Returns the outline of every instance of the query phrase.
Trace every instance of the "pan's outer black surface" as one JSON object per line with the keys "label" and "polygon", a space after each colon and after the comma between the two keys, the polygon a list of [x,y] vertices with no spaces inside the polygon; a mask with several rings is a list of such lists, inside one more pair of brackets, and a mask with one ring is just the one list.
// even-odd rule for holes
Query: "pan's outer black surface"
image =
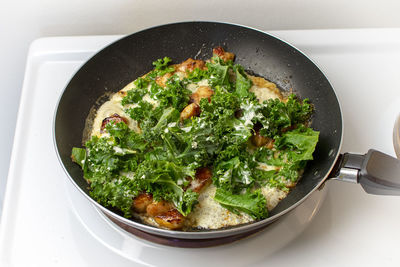
{"label": "pan's outer black surface", "polygon": [[185,22],[156,27],[130,35],[110,45],[91,58],[71,79],[59,101],[55,119],[55,138],[56,148],[65,170],[80,190],[93,202],[88,195],[87,184],[83,178],[81,169],[70,160],[72,146],[82,147],[82,134],[90,108],[96,104],[96,100],[107,92],[115,92],[121,89],[128,83],[152,69],[152,61],[169,55],[177,63],[191,57],[203,59],[210,58],[213,47],[220,46],[236,54],[236,61],[247,69],[274,82],[282,89],[287,91],[292,90],[301,98],[309,98],[314,105],[316,110],[312,122],[312,127],[320,132],[320,140],[314,154],[314,160],[308,163],[302,179],[289,195],[271,212],[270,217],[262,221],[248,225],[225,230],[194,232],[180,232],[159,229],[126,219],[96,203],[103,211],[122,222],[154,234],[179,238],[199,239],[233,235],[264,226],[294,208],[301,202],[326,179],[338,156],[342,137],[342,120],[340,107],[333,89],[325,76],[312,61],[292,46],[263,32],[237,25],[209,22]]}

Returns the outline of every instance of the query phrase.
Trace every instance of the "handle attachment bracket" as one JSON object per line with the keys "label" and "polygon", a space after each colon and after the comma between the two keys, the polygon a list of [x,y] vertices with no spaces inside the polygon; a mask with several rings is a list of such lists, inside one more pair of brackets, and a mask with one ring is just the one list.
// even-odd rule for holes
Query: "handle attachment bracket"
{"label": "handle attachment bracket", "polygon": [[358,154],[346,153],[341,156],[333,173],[332,180],[337,180],[354,183],[359,183],[367,193],[381,195],[400,195],[400,160],[378,151],[370,149],[366,155]]}

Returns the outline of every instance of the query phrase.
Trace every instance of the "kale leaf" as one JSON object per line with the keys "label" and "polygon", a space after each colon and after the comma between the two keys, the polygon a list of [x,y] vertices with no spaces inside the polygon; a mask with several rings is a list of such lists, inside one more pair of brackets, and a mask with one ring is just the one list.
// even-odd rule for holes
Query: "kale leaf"
{"label": "kale leaf", "polygon": [[74,162],[78,164],[82,169],[84,169],[86,165],[86,149],[82,148],[73,147],[71,157],[73,161]]}
{"label": "kale leaf", "polygon": [[237,194],[233,194],[221,188],[217,188],[214,199],[222,205],[222,206],[235,213],[239,213],[241,211],[247,213],[255,219],[262,219],[267,217],[268,213],[266,207],[266,199],[262,194],[260,190],[239,195]]}
{"label": "kale leaf", "polygon": [[276,145],[278,149],[286,151],[289,153],[288,158],[292,161],[299,161],[312,160],[313,156],[312,155],[315,149],[319,136],[319,132],[315,131],[309,128],[302,126],[294,130],[285,132],[282,136],[275,138]]}
{"label": "kale leaf", "polygon": [[[143,89],[147,87],[147,86],[143,88],[137,87],[133,88],[127,91],[127,95],[123,98],[121,104],[124,106],[128,104],[132,104],[137,103],[142,100],[143,96],[146,94],[146,90]],[[144,80],[140,78],[136,81],[140,80]],[[144,84],[140,85],[143,86],[143,85]]]}
{"label": "kale leaf", "polygon": [[219,153],[215,162],[214,167],[213,181],[216,186],[237,194],[252,187],[254,185],[254,181],[251,170],[254,164],[251,160],[250,154],[246,151],[244,146],[232,145]]}
{"label": "kale leaf", "polygon": [[154,72],[156,75],[157,76],[162,76],[167,73],[173,72],[176,69],[172,66],[169,66],[169,63],[171,63],[171,58],[167,57],[162,58],[164,59],[159,59],[155,61],[152,63],[155,67]]}
{"label": "kale leaf", "polygon": [[188,84],[191,83],[195,83],[200,82],[200,81],[205,79],[209,79],[211,74],[210,73],[208,70],[204,70],[197,68],[195,68],[192,72],[188,72],[187,75],[188,76],[184,79],[184,83]]}
{"label": "kale leaf", "polygon": [[209,80],[210,84],[214,87],[219,85],[220,86],[224,86],[230,90],[232,86],[230,79],[229,73],[229,69],[232,69],[232,61],[224,62],[221,58],[217,57],[213,57],[211,62],[206,64],[208,69],[209,76]]}
{"label": "kale leaf", "polygon": [[235,91],[238,96],[243,98],[249,96],[250,93],[249,90],[251,88],[252,84],[251,80],[247,77],[247,75],[244,70],[242,66],[238,65],[235,65],[234,68],[236,74]]}
{"label": "kale leaf", "polygon": [[261,111],[263,118],[258,120],[263,126],[261,130],[260,129],[260,134],[264,136],[273,137],[277,135],[280,135],[283,131],[295,126],[298,124],[304,124],[308,122],[312,114],[313,110],[313,106],[309,102],[307,98],[302,101],[298,101],[293,93],[288,98],[286,104],[278,99],[270,99],[267,101],[265,101]]}
{"label": "kale leaf", "polygon": [[273,171],[262,171],[258,169],[252,171],[257,180],[270,185],[271,186],[286,190],[285,187],[285,180],[293,182],[297,181],[299,177],[299,171],[305,167],[306,161],[314,159],[312,155],[318,142],[319,132],[303,126],[294,130],[285,132],[282,136],[276,137],[275,142],[275,146],[277,150],[274,150],[263,147],[256,151],[254,157],[257,162],[265,163],[270,166],[276,166],[280,169]]}

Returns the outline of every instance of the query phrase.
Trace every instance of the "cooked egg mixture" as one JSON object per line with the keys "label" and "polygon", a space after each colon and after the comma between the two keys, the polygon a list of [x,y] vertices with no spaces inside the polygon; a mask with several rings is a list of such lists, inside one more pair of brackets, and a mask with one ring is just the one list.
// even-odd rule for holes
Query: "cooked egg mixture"
{"label": "cooked egg mixture", "polygon": [[[185,223],[188,228],[196,228],[215,229],[242,224],[254,221],[252,217],[245,213],[237,214],[231,212],[223,207],[213,199],[217,188],[211,184],[202,190],[199,195],[198,202],[193,211],[187,217]],[[111,97],[109,101],[105,102],[98,110],[93,125],[91,136],[103,136],[108,134],[100,132],[103,119],[111,116],[116,113],[127,119],[129,128],[137,132],[140,132],[137,122],[133,120],[124,112],[124,108],[121,104],[121,100],[125,96],[127,91],[135,87],[134,83],[132,82]],[[285,100],[275,84],[259,77],[249,76],[253,83],[250,91],[254,93],[260,102],[273,98],[277,98]],[[265,197],[267,201],[267,209],[270,211],[277,205],[279,201],[286,197],[287,193],[277,188],[266,186],[262,188],[262,193]],[[199,86],[208,86],[207,80],[203,80],[195,84],[188,85],[188,89],[195,92]],[[153,225],[158,226],[154,219],[148,216],[142,215],[137,216],[147,223]],[[277,168],[275,166],[271,166],[264,164],[260,164],[259,169],[267,171]],[[147,95],[143,98],[154,105],[158,103]],[[184,73],[177,73],[179,76],[184,75]],[[134,104],[129,107],[134,107]]]}

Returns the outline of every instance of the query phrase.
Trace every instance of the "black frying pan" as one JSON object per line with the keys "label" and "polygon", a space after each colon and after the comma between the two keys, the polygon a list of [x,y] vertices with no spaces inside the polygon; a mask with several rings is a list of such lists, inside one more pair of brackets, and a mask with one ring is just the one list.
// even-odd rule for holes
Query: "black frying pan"
{"label": "black frying pan", "polygon": [[[332,87],[325,76],[313,62],[297,49],[283,41],[260,31],[236,25],[210,22],[185,22],[155,27],[130,35],[115,42],[99,52],[81,67],[68,84],[59,101],[54,124],[54,136],[56,148],[61,162],[71,180],[85,196],[106,214],[124,225],[157,235],[186,239],[204,239],[224,237],[250,232],[269,224],[297,206],[330,177],[361,183],[367,192],[379,194],[400,194],[400,176],[400,165],[398,160],[371,149],[366,155],[339,154],[342,137],[342,116],[338,100]],[[308,163],[302,178],[297,185],[283,201],[270,213],[270,217],[261,221],[228,229],[210,231],[186,232],[159,229],[142,223],[124,218],[117,213],[98,204],[88,195],[88,186],[78,165],[72,162],[70,157],[73,146],[82,147],[82,135],[90,108],[102,103],[97,100],[108,92],[116,92],[133,80],[151,70],[153,60],[167,56],[171,57],[175,63],[182,62],[188,58],[207,59],[212,56],[212,47],[221,46],[237,55],[235,62],[244,66],[247,70],[274,82],[283,90],[288,91],[292,90],[301,98],[309,98],[316,108],[311,127],[320,132],[320,140],[314,153],[314,160]]]}

